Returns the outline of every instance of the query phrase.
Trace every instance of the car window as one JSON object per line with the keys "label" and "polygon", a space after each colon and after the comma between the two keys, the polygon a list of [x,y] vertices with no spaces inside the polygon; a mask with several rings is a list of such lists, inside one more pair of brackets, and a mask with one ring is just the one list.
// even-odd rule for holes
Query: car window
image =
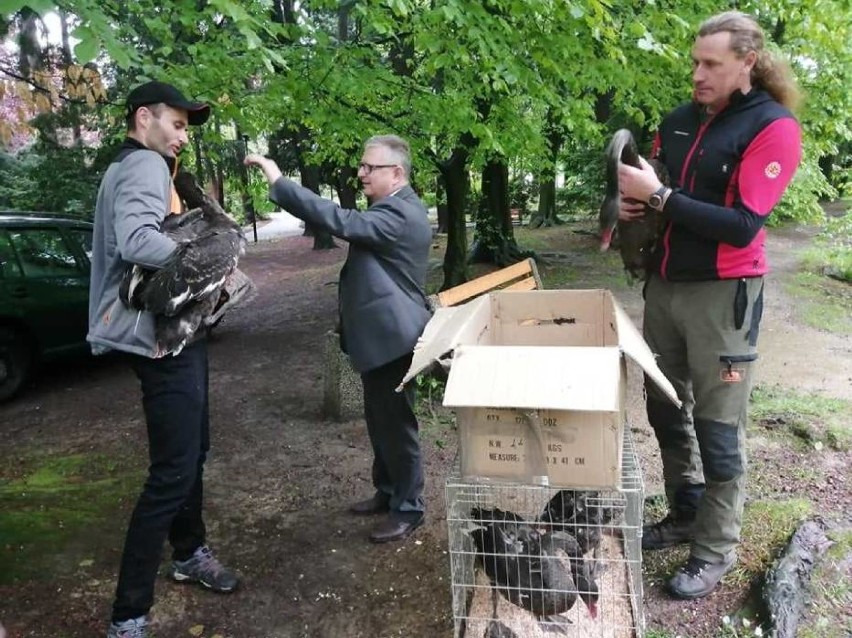
{"label": "car window", "polygon": [[34,278],[45,277],[77,276],[80,272],[80,268],[72,252],[58,229],[36,228],[12,229],[9,234],[12,243],[19,257],[25,276]]}
{"label": "car window", "polygon": [[92,255],[93,234],[91,230],[81,229],[69,229],[68,232],[71,236],[79,245],[82,251],[86,254],[87,258],[91,261]]}
{"label": "car window", "polygon": [[8,235],[4,230],[0,229],[0,278],[13,278],[21,276],[21,270],[19,265]]}

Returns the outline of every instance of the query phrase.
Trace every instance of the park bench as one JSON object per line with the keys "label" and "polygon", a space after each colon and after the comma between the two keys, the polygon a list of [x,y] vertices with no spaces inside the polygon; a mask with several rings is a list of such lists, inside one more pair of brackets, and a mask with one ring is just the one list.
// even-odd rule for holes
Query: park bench
{"label": "park bench", "polygon": [[542,285],[534,258],[528,258],[522,261],[512,265],[476,278],[472,280],[440,292],[432,297],[434,304],[439,307],[455,306],[468,301],[482,294],[497,290],[528,290],[541,289]]}
{"label": "park bench", "polygon": [[[341,352],[339,345],[339,335],[334,331],[328,331],[324,342],[323,411],[324,416],[339,420],[357,419],[363,417],[363,398],[360,377],[352,368],[346,355]],[[497,290],[530,290],[541,289],[542,285],[535,261],[531,257],[522,261],[438,293],[429,297],[434,307],[448,307],[467,302],[483,294]]]}

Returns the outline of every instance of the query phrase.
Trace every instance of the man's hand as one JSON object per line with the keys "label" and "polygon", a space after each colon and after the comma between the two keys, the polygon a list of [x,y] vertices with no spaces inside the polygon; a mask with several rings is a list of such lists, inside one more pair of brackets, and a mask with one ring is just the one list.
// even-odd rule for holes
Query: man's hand
{"label": "man's hand", "polygon": [[269,184],[272,185],[282,174],[275,161],[259,154],[248,154],[244,160],[244,164],[249,167],[256,166],[260,168],[264,174]]}
{"label": "man's hand", "polygon": [[651,195],[662,186],[662,185],[653,168],[645,159],[640,156],[639,160],[642,165],[640,169],[618,162],[618,180],[622,203],[625,199],[647,202]]}

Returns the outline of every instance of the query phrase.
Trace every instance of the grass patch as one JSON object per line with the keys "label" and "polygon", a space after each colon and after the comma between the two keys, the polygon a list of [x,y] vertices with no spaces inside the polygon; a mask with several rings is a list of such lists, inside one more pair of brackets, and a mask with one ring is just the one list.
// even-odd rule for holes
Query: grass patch
{"label": "grass patch", "polygon": [[799,272],[785,286],[788,293],[804,302],[798,311],[803,322],[814,328],[840,334],[852,334],[852,289],[849,284],[834,280],[812,272]]}
{"label": "grass patch", "polygon": [[[797,635],[801,638],[832,638],[838,635],[838,630],[848,632],[852,631],[852,617],[849,610],[852,609],[852,530],[833,530],[827,534],[835,543],[816,566],[812,575],[808,613],[808,622],[801,625]],[[845,619],[845,627],[838,627],[838,619]]]}
{"label": "grass patch", "polygon": [[141,466],[121,465],[106,455],[76,454],[64,456],[34,455],[21,461],[13,477],[0,477],[0,554],[6,567],[0,571],[0,584],[10,584],[25,579],[57,576],[56,558],[78,539],[101,527],[98,523],[119,505],[122,499],[139,488]]}
{"label": "grass patch", "polygon": [[[783,501],[758,501],[747,504],[744,511],[741,542],[737,550],[738,560],[734,568],[723,578],[725,583],[739,587],[746,586],[765,573],[777,554],[786,543],[800,521],[810,514],[811,504],[805,499],[792,499]],[[683,545],[673,548],[647,553],[643,556],[643,567],[646,577],[653,583],[666,582],[689,555],[689,545]],[[646,499],[646,521],[659,520],[667,510],[662,496],[663,506],[653,499]]]}
{"label": "grass patch", "polygon": [[852,402],[844,400],[824,397],[817,395],[800,395],[789,389],[778,386],[759,386],[754,387],[751,397],[750,413],[751,425],[774,434],[794,438],[802,443],[808,449],[820,450],[825,446],[838,451],[847,451],[852,449]]}
{"label": "grass patch", "polygon": [[812,504],[807,499],[795,498],[781,501],[755,501],[746,505],[743,520],[742,539],[738,552],[738,563],[725,579],[734,579],[738,584],[747,584],[764,575],[801,521],[808,517],[811,513]]}

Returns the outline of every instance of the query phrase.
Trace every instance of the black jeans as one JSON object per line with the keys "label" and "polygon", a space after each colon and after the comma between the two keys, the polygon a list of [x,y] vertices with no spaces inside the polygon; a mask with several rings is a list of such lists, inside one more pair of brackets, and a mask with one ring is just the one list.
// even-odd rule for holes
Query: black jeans
{"label": "black jeans", "polygon": [[364,394],[365,418],[374,453],[372,477],[378,495],[388,498],[392,517],[402,520],[420,520],[425,508],[422,496],[424,481],[421,458],[418,423],[414,411],[414,389],[411,383],[402,393],[394,391],[409,368],[413,356],[409,354],[361,374]]}
{"label": "black jeans", "polygon": [[140,380],[148,434],[150,464],[147,478],[132,515],[127,532],[112,617],[113,621],[118,622],[147,614],[153,603],[154,584],[161,559],[164,541],[167,537],[174,549],[174,560],[187,560],[205,541],[205,527],[202,517],[202,480],[203,466],[209,446],[208,413],[208,363],[206,342],[201,340],[187,346],[179,355],[155,359],[138,356],[130,356],[132,367]]}

